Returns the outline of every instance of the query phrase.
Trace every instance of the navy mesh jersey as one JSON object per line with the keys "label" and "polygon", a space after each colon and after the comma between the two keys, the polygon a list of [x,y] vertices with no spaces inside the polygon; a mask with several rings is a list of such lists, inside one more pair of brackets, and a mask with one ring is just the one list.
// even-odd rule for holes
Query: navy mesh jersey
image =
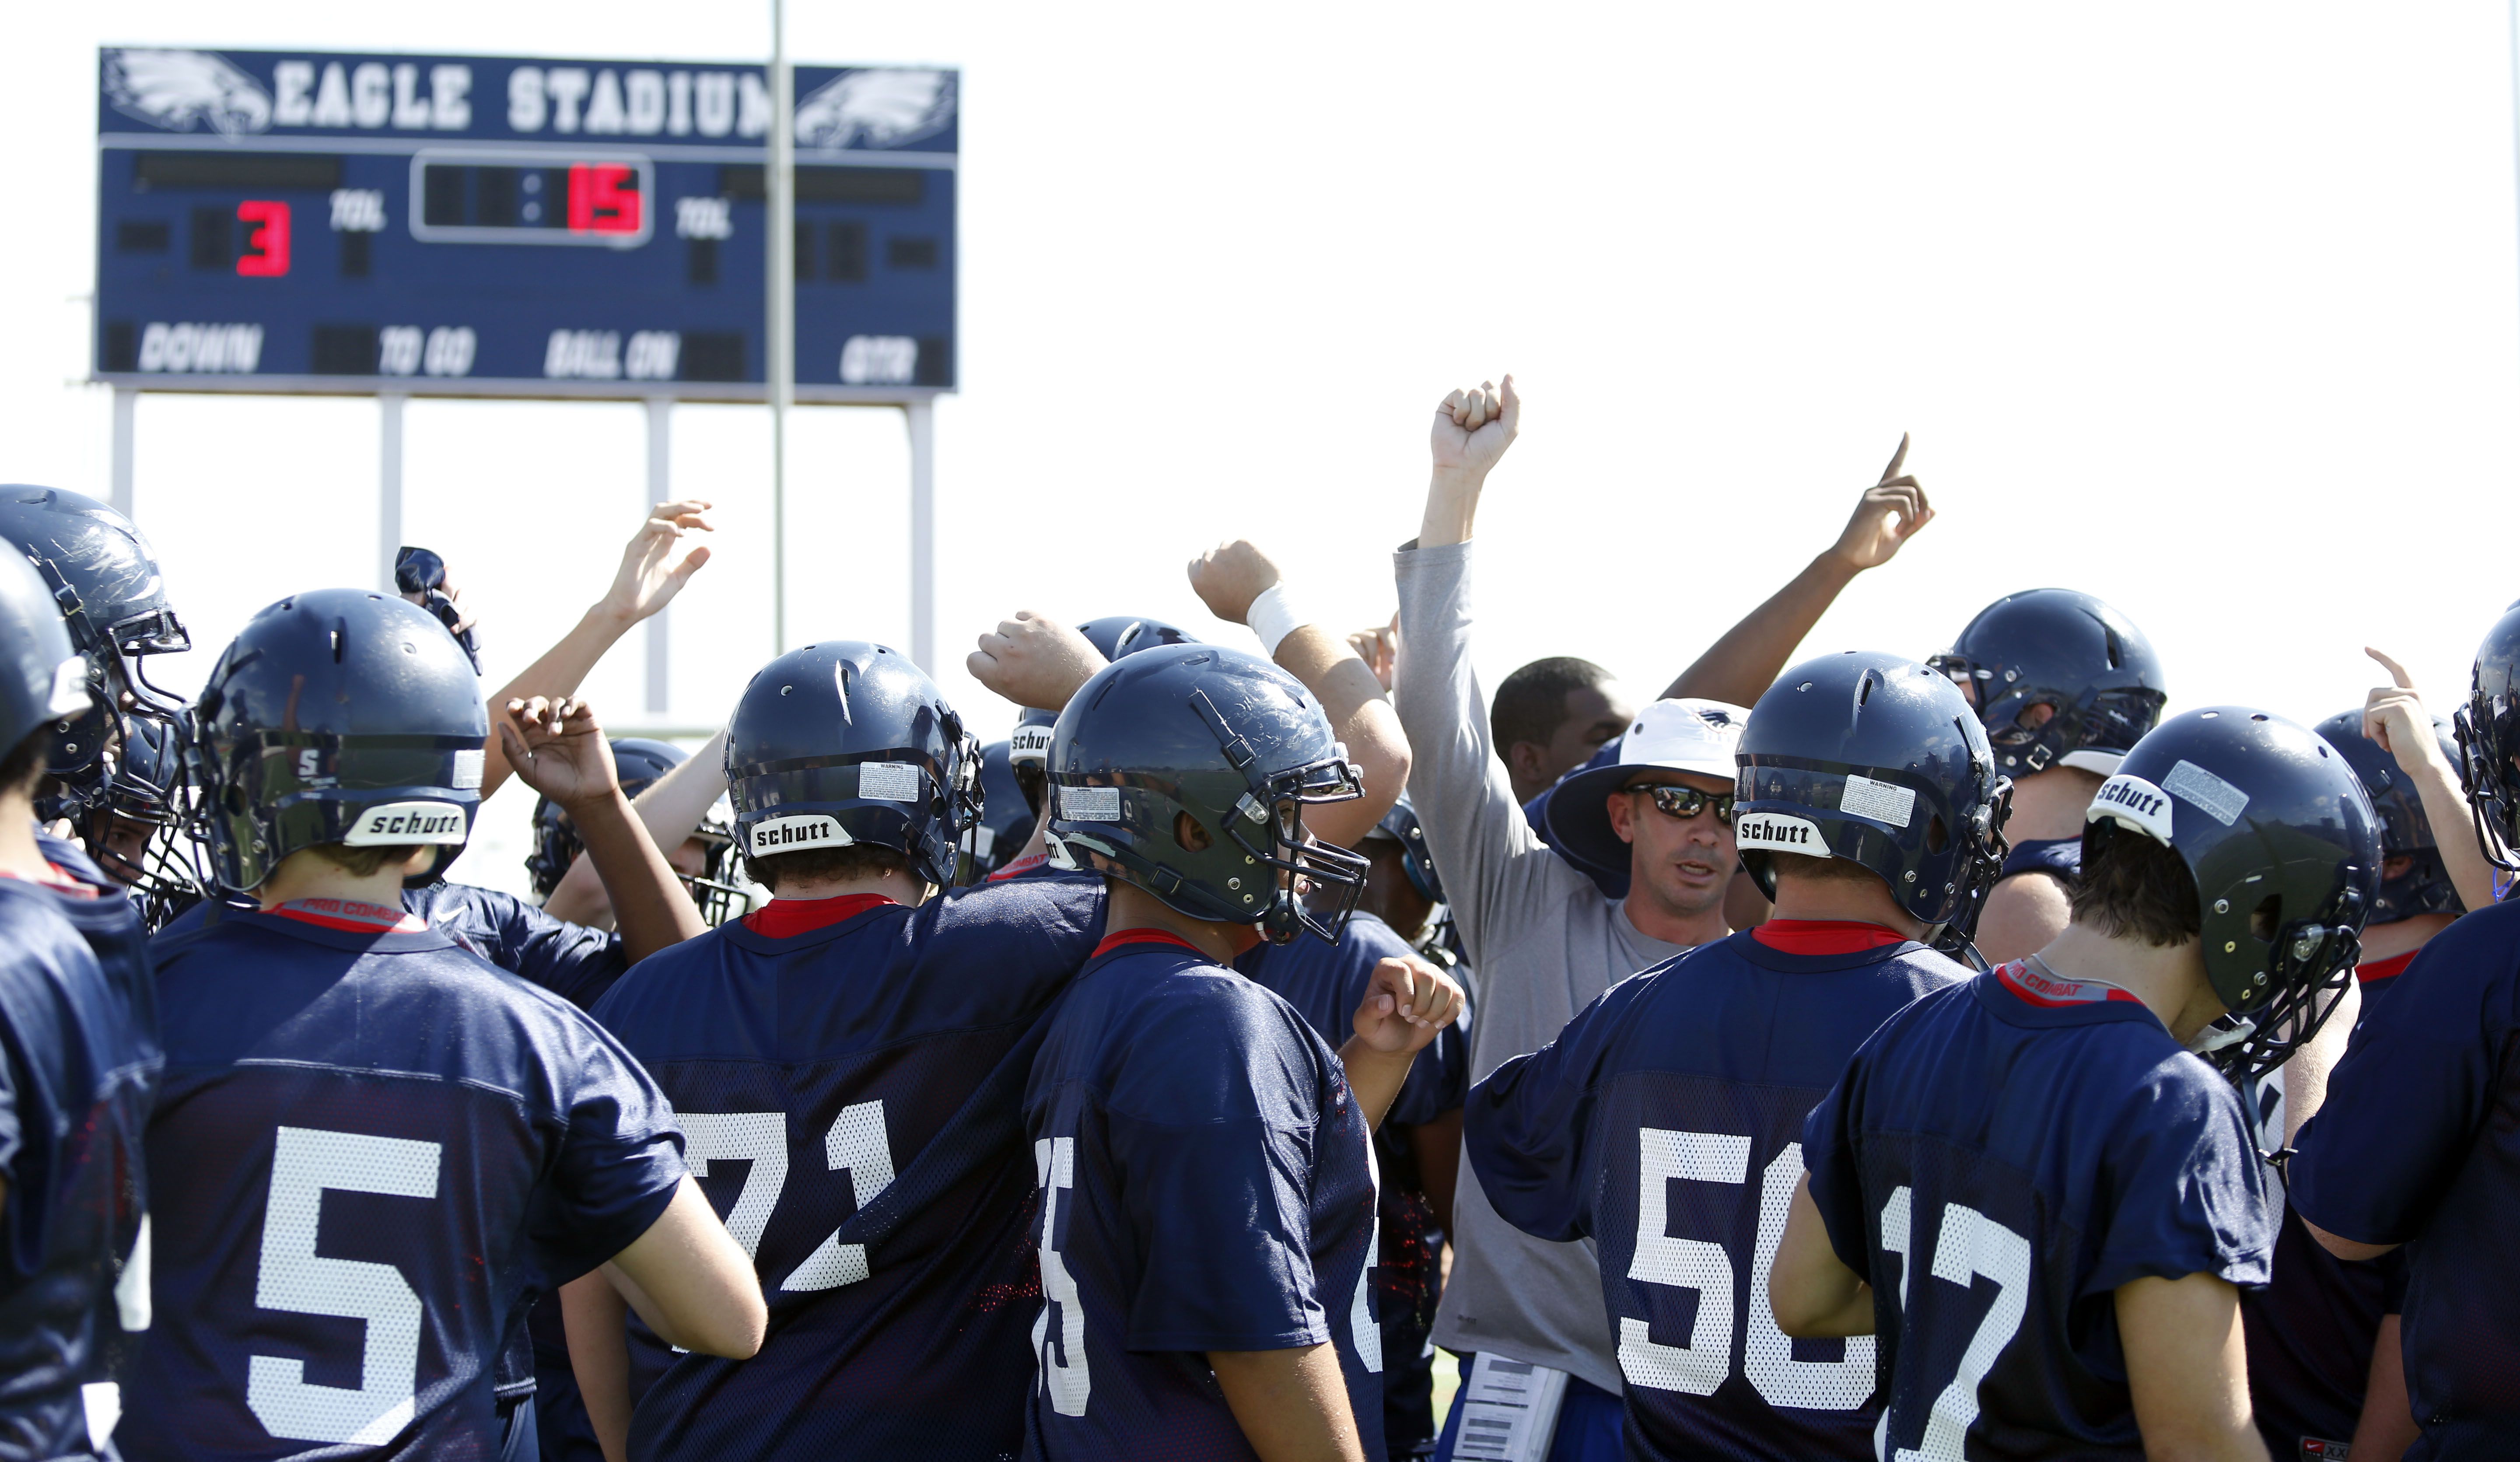
{"label": "navy mesh jersey", "polygon": [[[1394,1456],[1430,1446],[1437,1433],[1432,1401],[1434,1356],[1428,1345],[1440,1285],[1443,1234],[1425,1195],[1407,1130],[1460,1109],[1467,1093],[1467,1011],[1418,1053],[1404,1085],[1372,1138],[1380,1175],[1378,1251],[1371,1284],[1382,1336],[1385,1437]],[[1235,968],[1286,1000],[1333,1049],[1353,1033],[1353,1017],[1379,960],[1412,953],[1409,944],[1380,919],[1360,912],[1351,917],[1335,946],[1305,937],[1283,946],[1261,945],[1237,959]]]}
{"label": "navy mesh jersey", "polygon": [[2520,1213],[2520,907],[2503,904],[2467,913],[2433,937],[2394,984],[2404,986],[2362,1018],[2330,1081],[2325,1103],[2300,1133],[2289,1172],[2292,1201],[2307,1220],[2349,1241],[2408,1245],[2402,1333],[2409,1403],[2423,1430],[2408,1458],[2520,1455],[2520,1254],[2512,1240],[2513,1216]]}
{"label": "navy mesh jersey", "polygon": [[313,1451],[338,1458],[489,1456],[499,1448],[493,1363],[536,1292],[572,1279],[626,1247],[660,1217],[685,1170],[671,1109],[649,1077],[581,1011],[483,962],[437,931],[374,933],[223,908],[212,922],[155,943],[167,1073],[148,1133],[158,1315],[133,1387],[139,1397],[117,1438],[130,1458],[276,1458]]}
{"label": "navy mesh jersey", "polygon": [[[511,893],[466,884],[440,881],[402,892],[403,908],[498,967],[566,998],[581,1009],[590,1009],[628,966],[619,934],[559,920]],[[160,935],[169,936],[201,930],[213,906],[198,903],[168,923]],[[226,908],[252,908],[252,904],[231,904]]]}
{"label": "navy mesh jersey", "polygon": [[2211,1273],[2243,1287],[2267,1282],[2276,1224],[2238,1093],[2203,1061],[2185,1051],[2139,1000],[2095,983],[2043,980],[2014,963],[1928,997],[1891,1018],[1861,1050],[1803,1130],[1813,1196],[1839,1259],[1872,1285],[1886,1416],[1882,1455],[2142,1457],[2115,1318],[2114,1290],[2135,1279]]}
{"label": "navy mesh jersey", "polygon": [[734,1236],[752,1254],[771,1315],[767,1343],[751,1361],[681,1355],[641,1396],[631,1434],[634,1457],[708,1459],[852,1456],[979,1460],[1012,1456],[1020,1447],[1038,1283],[1027,1232],[1034,1177],[1020,1101],[1050,1008],[1100,938],[1105,891],[1100,878],[1063,875],[1012,880],[939,897],[915,909],[868,898],[854,917],[781,939],[733,923],[647,958],[600,1005],[596,1015],[657,1076],[680,1113],[695,1173]]}
{"label": "navy mesh jersey", "polygon": [[[2250,1393],[2257,1426],[2276,1459],[2334,1454],[2332,1446],[2305,1454],[2304,1442],[2350,1442],[2362,1414],[2378,1325],[2390,1307],[2392,1280],[2403,1283],[2404,1250],[2367,1262],[2341,1261],[2320,1246],[2305,1227],[2297,1209],[2285,1201],[2269,1287],[2241,1292],[2240,1305],[2246,1335]],[[2361,994],[2365,1018],[2404,983],[2397,958],[2378,965],[2393,972],[2374,976],[2374,965],[2363,965]]]}
{"label": "navy mesh jersey", "polygon": [[1595,1240],[1608,1318],[1625,1381],[1626,1445],[1630,1458],[1869,1457],[1877,1412],[1872,1341],[1793,1341],[1774,1324],[1767,1280],[1803,1164],[1801,1124],[1881,1021],[1922,996],[1967,978],[1962,967],[1913,942],[1834,954],[1784,953],[1744,932],[1683,953],[1607,991],[1539,1052],[1506,1062],[1474,1089],[1465,1117],[1465,1149],[1498,1214],[1544,1240]]}
{"label": "navy mesh jersey", "polygon": [[128,899],[76,855],[46,847],[57,864],[98,888],[92,897],[67,896],[19,879],[0,879],[0,1174],[7,1185],[0,1239],[0,1460],[46,1459],[100,1450],[148,1315],[145,1257],[137,1258],[147,1199],[140,1149],[159,1064],[145,942]]}
{"label": "navy mesh jersey", "polygon": [[1382,1457],[1380,1349],[1367,1285],[1377,1225],[1369,1132],[1335,1054],[1285,1000],[1173,940],[1112,940],[1088,964],[1055,1014],[1023,1103],[1043,1198],[1036,1222],[1044,1299],[1033,1333],[1042,1370],[1024,1440],[1028,1459],[1158,1458],[1181,1462],[1253,1458],[1204,1354],[1334,1345],[1366,1456]]}

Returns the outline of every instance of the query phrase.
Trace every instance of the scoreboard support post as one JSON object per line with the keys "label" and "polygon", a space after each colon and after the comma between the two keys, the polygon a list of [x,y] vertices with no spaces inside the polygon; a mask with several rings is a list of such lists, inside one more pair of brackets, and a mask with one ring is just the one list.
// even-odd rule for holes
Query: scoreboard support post
{"label": "scoreboard support post", "polygon": [[911,452],[911,636],[913,660],[932,677],[938,672],[935,660],[935,526],[933,480],[933,403],[919,399],[905,405]]}
{"label": "scoreboard support post", "polygon": [[407,398],[403,393],[387,392],[378,395],[380,414],[379,573],[380,589],[388,594],[398,593],[393,566],[401,541],[403,512],[403,409]]}
{"label": "scoreboard support post", "polygon": [[[649,505],[674,502],[670,487],[670,438],[671,397],[650,396],[645,401],[647,428]],[[646,624],[645,666],[645,708],[648,714],[661,716],[669,709],[669,669],[668,605],[650,617]]]}
{"label": "scoreboard support post", "polygon": [[110,505],[128,517],[133,516],[134,495],[134,448],[137,389],[117,386],[113,393]]}

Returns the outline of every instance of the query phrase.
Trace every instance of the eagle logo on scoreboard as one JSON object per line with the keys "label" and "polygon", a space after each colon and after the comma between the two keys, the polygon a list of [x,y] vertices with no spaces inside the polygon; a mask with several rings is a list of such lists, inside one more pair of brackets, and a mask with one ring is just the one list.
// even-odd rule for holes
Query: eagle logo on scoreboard
{"label": "eagle logo on scoreboard", "polygon": [[856,145],[872,149],[895,148],[935,135],[954,120],[957,98],[953,72],[933,69],[879,68],[847,71],[799,102],[793,121],[796,146],[833,152]]}
{"label": "eagle logo on scoreboard", "polygon": [[258,80],[215,53],[188,50],[120,48],[105,52],[103,85],[116,111],[170,131],[191,131],[203,119],[219,135],[234,137],[267,130],[273,118],[273,100]]}

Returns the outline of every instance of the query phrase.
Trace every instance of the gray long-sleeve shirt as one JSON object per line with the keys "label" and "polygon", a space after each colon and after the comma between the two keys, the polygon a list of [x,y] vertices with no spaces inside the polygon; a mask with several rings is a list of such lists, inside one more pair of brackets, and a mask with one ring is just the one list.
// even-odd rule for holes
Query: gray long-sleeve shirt
{"label": "gray long-sleeve shirt", "polygon": [[[1473,1079],[1556,1038],[1569,1020],[1610,986],[1685,948],[1646,936],[1590,879],[1557,857],[1530,832],[1492,745],[1484,700],[1468,658],[1470,545],[1403,550],[1395,555],[1403,646],[1394,701],[1414,753],[1410,791],[1476,977],[1478,1005],[1470,1036]],[[1523,1233],[1494,1213],[1464,1158],[1455,1194],[1455,1259],[1432,1332],[1437,1343],[1456,1351],[1487,1351],[1562,1370],[1616,1394],[1622,1383],[1593,1244],[1547,1242]]]}

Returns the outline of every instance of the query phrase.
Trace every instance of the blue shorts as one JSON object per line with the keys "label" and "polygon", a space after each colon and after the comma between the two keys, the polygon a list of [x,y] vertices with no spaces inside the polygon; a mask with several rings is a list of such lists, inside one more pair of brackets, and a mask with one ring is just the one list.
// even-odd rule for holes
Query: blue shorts
{"label": "blue shorts", "polygon": [[[1623,1403],[1621,1397],[1569,1374],[1547,1462],[1624,1462],[1623,1434]],[[1448,1415],[1434,1453],[1435,1462],[1453,1462],[1462,1413],[1457,1403]],[[1465,1390],[1475,1356],[1464,1354],[1458,1357],[1462,1385]]]}

